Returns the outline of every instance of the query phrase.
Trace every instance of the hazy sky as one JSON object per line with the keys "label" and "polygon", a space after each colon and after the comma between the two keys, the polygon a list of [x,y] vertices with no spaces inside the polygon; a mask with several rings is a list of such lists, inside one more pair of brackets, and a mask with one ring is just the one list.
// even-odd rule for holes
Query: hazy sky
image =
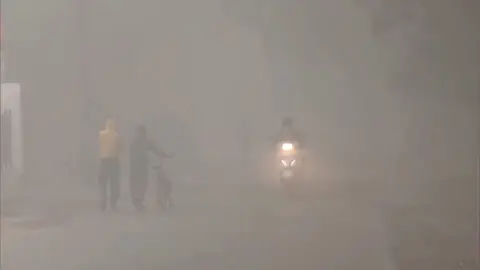
{"label": "hazy sky", "polygon": [[[2,12],[4,18],[9,77],[22,83],[25,108],[27,157],[35,161],[60,140],[65,146],[57,156],[78,155],[82,139],[93,141],[103,117],[110,114],[119,117],[123,133],[129,133],[133,124],[171,115],[183,123],[198,156],[217,161],[235,157],[238,147],[235,135],[242,121],[247,121],[254,141],[259,144],[278,128],[281,117],[289,114],[294,115],[302,129],[310,135],[311,147],[334,159],[358,159],[366,155],[374,160],[389,156],[420,156],[424,159],[437,159],[445,153],[456,152],[459,160],[470,159],[475,156],[479,138],[478,89],[478,33],[472,25],[473,15],[455,1],[413,2],[404,7],[389,6],[378,1],[237,1],[233,0],[183,1],[146,1],[140,4],[117,0],[85,1],[82,6],[77,1],[22,1],[4,0]],[[96,120],[86,130],[83,113],[86,97],[90,97],[99,109]],[[385,32],[372,31],[378,24],[388,26]],[[83,28],[78,25],[81,14],[85,15]],[[82,75],[81,63],[86,64],[87,73]]]}

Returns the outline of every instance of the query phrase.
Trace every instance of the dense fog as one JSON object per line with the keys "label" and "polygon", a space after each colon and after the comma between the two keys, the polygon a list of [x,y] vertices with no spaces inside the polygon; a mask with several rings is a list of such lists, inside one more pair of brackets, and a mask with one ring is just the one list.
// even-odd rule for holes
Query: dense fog
{"label": "dense fog", "polygon": [[[480,6],[476,1],[427,0],[419,1],[379,0],[330,0],[326,1],[248,0],[161,1],[89,0],[2,0],[3,47],[6,61],[6,82],[20,82],[22,90],[25,168],[22,180],[36,183],[51,182],[96,184],[98,132],[103,128],[107,117],[115,117],[121,138],[127,144],[131,139],[136,125],[145,124],[151,137],[167,152],[175,153],[176,157],[168,169],[180,182],[259,181],[270,175],[269,160],[271,148],[268,138],[278,132],[283,117],[291,116],[306,138],[310,175],[315,183],[327,178],[355,190],[374,201],[375,207],[382,208],[396,204],[421,202],[427,196],[432,196],[430,203],[442,205],[442,216],[470,225],[458,235],[473,235],[478,213],[478,172],[480,148],[480,33],[478,29]],[[216,179],[217,174],[239,175],[244,159],[250,175],[247,179]],[[469,240],[463,247],[472,258],[474,241]]]}

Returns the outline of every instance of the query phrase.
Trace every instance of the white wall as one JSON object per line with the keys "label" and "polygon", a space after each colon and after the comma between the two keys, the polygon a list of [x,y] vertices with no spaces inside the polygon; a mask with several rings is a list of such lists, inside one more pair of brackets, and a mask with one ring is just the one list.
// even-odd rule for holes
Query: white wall
{"label": "white wall", "polygon": [[16,173],[21,173],[23,169],[23,145],[22,122],[21,95],[20,85],[15,83],[6,83],[1,85],[1,111],[11,110],[12,116],[12,163],[14,169]]}

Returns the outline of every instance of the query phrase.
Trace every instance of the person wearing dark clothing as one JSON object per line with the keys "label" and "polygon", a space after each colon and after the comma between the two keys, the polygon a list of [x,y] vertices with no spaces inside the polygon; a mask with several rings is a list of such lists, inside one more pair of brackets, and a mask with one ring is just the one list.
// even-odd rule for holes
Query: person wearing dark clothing
{"label": "person wearing dark clothing", "polygon": [[110,191],[110,209],[115,211],[116,209],[117,202],[120,196],[120,174],[119,176],[120,164],[119,159],[113,158],[109,159],[102,159],[100,165],[100,173],[99,177],[100,191],[101,201],[100,208],[103,212],[107,209],[108,193],[108,188]]}
{"label": "person wearing dark clothing", "polygon": [[172,206],[172,200],[171,195],[173,186],[171,182],[168,178],[164,173],[162,169],[161,165],[157,166],[154,167],[154,168],[156,172],[156,186],[157,204],[160,208],[166,210],[166,209],[170,209]]}
{"label": "person wearing dark clothing", "polygon": [[145,126],[139,126],[137,129],[137,133],[130,147],[130,187],[132,202],[136,209],[140,211],[145,209],[143,203],[148,186],[149,166],[149,151],[160,157],[167,157],[167,155],[162,151],[148,138]]}

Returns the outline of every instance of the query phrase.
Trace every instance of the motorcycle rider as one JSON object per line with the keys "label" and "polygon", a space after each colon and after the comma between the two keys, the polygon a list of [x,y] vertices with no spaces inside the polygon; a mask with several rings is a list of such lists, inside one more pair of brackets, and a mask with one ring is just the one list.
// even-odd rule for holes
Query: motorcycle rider
{"label": "motorcycle rider", "polygon": [[157,145],[150,140],[147,135],[146,127],[142,125],[137,127],[137,133],[130,146],[130,187],[132,202],[135,207],[139,212],[145,209],[143,203],[148,186],[149,166],[149,151],[160,157],[167,157],[169,156],[159,149]]}
{"label": "motorcycle rider", "polygon": [[284,117],[282,121],[282,125],[280,130],[275,139],[275,142],[289,141],[293,141],[299,144],[302,144],[303,142],[302,136],[300,134],[294,127],[293,120],[291,117]]}
{"label": "motorcycle rider", "polygon": [[281,128],[279,132],[274,139],[276,144],[289,141],[294,143],[298,147],[297,152],[298,157],[300,162],[305,162],[304,143],[304,138],[300,132],[294,127],[294,120],[290,117],[284,117],[282,120],[282,124]]}

